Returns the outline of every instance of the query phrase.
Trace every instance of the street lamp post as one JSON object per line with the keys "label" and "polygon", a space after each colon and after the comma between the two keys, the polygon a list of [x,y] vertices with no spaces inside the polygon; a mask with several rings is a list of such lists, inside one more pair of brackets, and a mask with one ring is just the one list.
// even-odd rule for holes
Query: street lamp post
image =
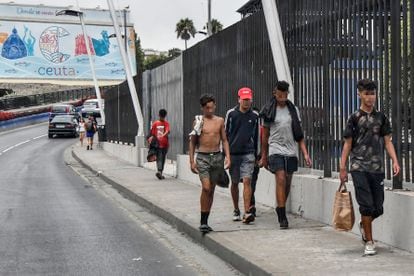
{"label": "street lamp post", "polygon": [[96,75],[94,63],[91,54],[90,49],[90,45],[89,40],[87,35],[84,21],[83,12],[79,10],[73,10],[67,9],[65,10],[57,11],[55,16],[66,15],[71,16],[75,16],[79,17],[81,25],[83,35],[85,42],[86,49],[91,69],[91,72],[94,84],[96,95],[99,103],[101,119],[101,124],[105,126],[105,118],[104,107],[102,103],[102,99],[101,94]]}

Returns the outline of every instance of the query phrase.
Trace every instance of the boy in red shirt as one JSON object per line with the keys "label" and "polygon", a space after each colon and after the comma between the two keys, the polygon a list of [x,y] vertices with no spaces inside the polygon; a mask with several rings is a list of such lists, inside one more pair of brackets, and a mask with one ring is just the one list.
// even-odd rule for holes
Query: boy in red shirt
{"label": "boy in red shirt", "polygon": [[151,136],[148,141],[150,144],[153,136],[157,138],[159,147],[157,149],[157,171],[156,176],[159,180],[166,178],[162,174],[164,167],[167,152],[169,147],[168,136],[170,132],[170,128],[169,124],[165,119],[167,115],[167,112],[165,109],[159,110],[159,120],[155,121],[152,125],[151,130]]}

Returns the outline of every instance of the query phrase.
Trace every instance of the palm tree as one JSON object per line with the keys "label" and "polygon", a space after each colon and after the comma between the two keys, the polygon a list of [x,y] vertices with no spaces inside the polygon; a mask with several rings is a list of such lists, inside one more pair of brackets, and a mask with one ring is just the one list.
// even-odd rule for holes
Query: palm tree
{"label": "palm tree", "polygon": [[223,25],[217,20],[216,19],[212,19],[211,22],[212,30],[212,34],[215,34],[219,32],[223,29]]}
{"label": "palm tree", "polygon": [[182,19],[176,24],[176,28],[175,32],[177,33],[177,38],[180,38],[184,40],[185,42],[185,49],[187,49],[187,41],[192,37],[190,36],[194,37],[197,31],[195,29],[193,21],[188,18],[184,18],[186,19]]}

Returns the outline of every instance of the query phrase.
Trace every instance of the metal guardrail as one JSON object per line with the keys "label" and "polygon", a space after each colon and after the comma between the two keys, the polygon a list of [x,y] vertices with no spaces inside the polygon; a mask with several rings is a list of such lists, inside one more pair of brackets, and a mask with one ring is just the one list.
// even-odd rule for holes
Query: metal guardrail
{"label": "metal guardrail", "polygon": [[68,90],[53,92],[24,96],[6,97],[0,100],[0,110],[6,110],[17,109],[27,107],[44,105],[53,103],[73,100],[78,99],[85,99],[95,95],[95,89],[87,88],[85,89]]}

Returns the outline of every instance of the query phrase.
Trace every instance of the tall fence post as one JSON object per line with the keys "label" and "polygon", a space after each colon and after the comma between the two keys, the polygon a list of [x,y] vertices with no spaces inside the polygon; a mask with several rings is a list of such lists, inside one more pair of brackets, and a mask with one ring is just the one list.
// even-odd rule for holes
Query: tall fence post
{"label": "tall fence post", "polygon": [[331,145],[330,124],[330,78],[329,74],[330,66],[330,42],[331,38],[330,25],[330,5],[323,5],[323,13],[324,17],[323,28],[325,34],[323,40],[324,45],[323,46],[323,95],[324,125],[323,129],[324,133],[323,139],[324,143],[323,148],[323,163],[324,177],[332,177],[331,164],[331,150],[330,143]]}
{"label": "tall fence post", "polygon": [[[401,141],[402,137],[401,132],[402,123],[401,110],[401,62],[401,13],[401,6],[400,1],[391,1],[391,69],[391,88],[392,118],[391,116],[393,128],[398,131],[393,131],[392,138],[398,158],[401,164],[402,156],[402,145]],[[398,176],[393,178],[393,189],[402,189],[402,171]]]}

